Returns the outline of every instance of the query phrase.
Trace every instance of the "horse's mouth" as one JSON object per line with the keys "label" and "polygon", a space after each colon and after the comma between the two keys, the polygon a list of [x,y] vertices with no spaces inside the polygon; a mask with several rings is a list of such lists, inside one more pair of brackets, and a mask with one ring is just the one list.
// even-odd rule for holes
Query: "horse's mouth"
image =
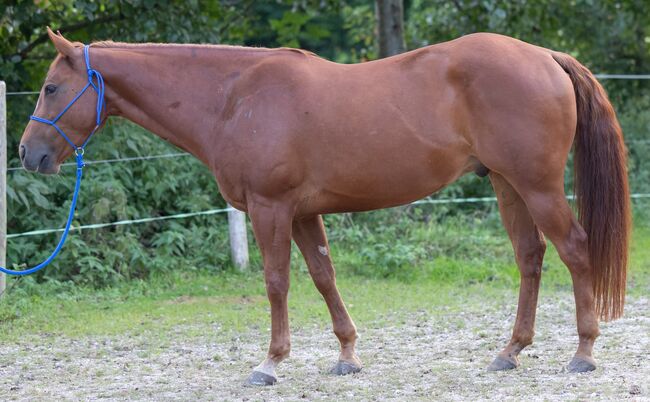
{"label": "horse's mouth", "polygon": [[46,175],[50,175],[59,173],[60,169],[60,164],[53,163],[52,159],[48,154],[44,154],[38,162],[38,164],[29,161],[23,158],[23,168],[28,171],[42,174]]}

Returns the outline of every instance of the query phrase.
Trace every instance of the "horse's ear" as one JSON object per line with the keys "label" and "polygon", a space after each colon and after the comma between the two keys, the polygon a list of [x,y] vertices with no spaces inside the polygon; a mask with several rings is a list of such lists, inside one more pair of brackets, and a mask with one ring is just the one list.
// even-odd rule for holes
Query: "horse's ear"
{"label": "horse's ear", "polygon": [[73,44],[62,36],[61,33],[55,34],[48,25],[47,29],[47,33],[50,39],[59,53],[64,56],[71,58],[74,54],[74,50],[75,48]]}

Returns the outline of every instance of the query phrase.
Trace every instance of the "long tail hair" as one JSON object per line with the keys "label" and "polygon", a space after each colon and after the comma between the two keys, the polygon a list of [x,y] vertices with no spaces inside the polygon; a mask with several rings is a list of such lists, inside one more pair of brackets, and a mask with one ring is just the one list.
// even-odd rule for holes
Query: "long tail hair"
{"label": "long tail hair", "polygon": [[605,91],[590,71],[568,54],[553,52],[553,58],[570,76],[575,91],[577,107],[577,129],[574,143],[575,189],[580,223],[588,235],[588,251],[591,264],[596,310],[602,320],[616,319],[621,316],[624,308],[629,239],[631,223],[629,189],[626,164],[627,154],[623,139],[622,131],[613,108]]}

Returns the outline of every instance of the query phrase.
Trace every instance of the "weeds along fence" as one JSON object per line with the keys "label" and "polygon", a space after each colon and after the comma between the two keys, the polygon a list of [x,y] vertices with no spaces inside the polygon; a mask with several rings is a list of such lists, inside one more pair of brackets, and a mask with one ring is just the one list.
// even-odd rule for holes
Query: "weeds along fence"
{"label": "weeds along fence", "polygon": [[[248,239],[245,213],[228,206],[225,208],[211,209],[199,211],[192,211],[163,216],[147,217],[75,226],[72,230],[96,229],[120,226],[141,224],[160,221],[184,219],[193,217],[223,214],[227,214],[229,231],[230,251],[233,264],[241,270],[245,270],[249,263]],[[6,84],[0,80],[0,265],[5,266],[6,260],[6,247],[7,239],[31,236],[40,236],[64,231],[62,228],[45,228],[18,233],[7,233],[7,173],[23,169],[18,166],[11,166],[7,167],[6,104],[7,97],[38,95],[40,92],[30,91],[6,92]],[[185,152],[171,152],[162,154],[132,157],[128,157],[87,161],[86,165],[92,165],[137,162],[143,162],[151,160],[175,158],[185,158],[192,155]],[[410,205],[433,204],[490,203],[496,202],[496,197],[467,197],[463,198],[428,198],[416,201]],[[598,79],[646,80],[650,79],[650,74],[625,75],[621,74],[596,74]],[[650,198],[650,193],[634,193],[631,198],[636,199]],[[6,280],[4,274],[0,274],[0,295],[5,288]],[[627,142],[632,143],[637,142],[650,143],[650,139],[638,139]],[[71,166],[75,163],[66,163],[61,166]]]}

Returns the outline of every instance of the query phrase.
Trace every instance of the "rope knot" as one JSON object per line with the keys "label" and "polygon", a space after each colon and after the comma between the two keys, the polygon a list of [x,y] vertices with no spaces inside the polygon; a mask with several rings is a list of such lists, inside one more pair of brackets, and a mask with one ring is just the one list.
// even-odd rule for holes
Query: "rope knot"
{"label": "rope knot", "polygon": [[80,147],[76,147],[78,148],[75,148],[76,161],[77,165],[77,169],[82,169],[85,165],[85,163],[83,159],[84,152],[84,148]]}

